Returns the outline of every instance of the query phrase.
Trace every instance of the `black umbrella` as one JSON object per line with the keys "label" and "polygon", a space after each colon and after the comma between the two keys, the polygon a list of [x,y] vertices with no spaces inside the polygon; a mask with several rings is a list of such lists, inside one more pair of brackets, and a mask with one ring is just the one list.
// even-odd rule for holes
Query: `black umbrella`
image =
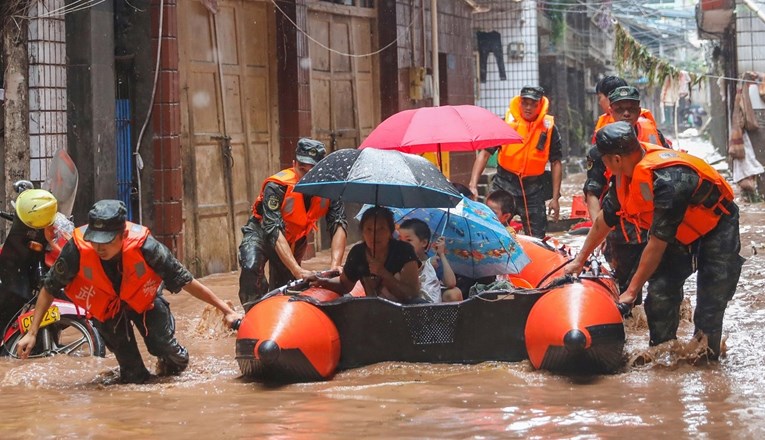
{"label": "black umbrella", "polygon": [[336,151],[328,155],[307,173],[293,189],[299,192],[329,199],[396,207],[455,207],[463,197],[434,165],[422,157],[400,152],[368,148],[363,150],[353,149],[345,149]]}

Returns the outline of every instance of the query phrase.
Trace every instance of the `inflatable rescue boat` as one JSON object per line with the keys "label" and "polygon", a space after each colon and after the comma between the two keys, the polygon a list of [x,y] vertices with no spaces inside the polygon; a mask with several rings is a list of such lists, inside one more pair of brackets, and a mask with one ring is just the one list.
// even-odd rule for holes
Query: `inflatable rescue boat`
{"label": "inflatable rescue boat", "polygon": [[402,305],[379,297],[366,297],[358,289],[343,297],[325,289],[310,286],[299,280],[270,292],[247,312],[238,330],[236,346],[236,358],[244,377],[269,382],[304,382],[330,379],[336,371],[388,361],[443,363],[477,363],[485,361],[521,361],[528,358],[534,367],[561,372],[606,373],[616,371],[623,363],[624,330],[621,316],[615,304],[618,293],[615,284],[608,274],[592,270],[577,278],[563,276],[563,268],[571,257],[565,248],[546,241],[519,235],[518,240],[532,261],[521,273],[507,278],[518,288],[498,291],[486,291],[462,301],[451,303]]}

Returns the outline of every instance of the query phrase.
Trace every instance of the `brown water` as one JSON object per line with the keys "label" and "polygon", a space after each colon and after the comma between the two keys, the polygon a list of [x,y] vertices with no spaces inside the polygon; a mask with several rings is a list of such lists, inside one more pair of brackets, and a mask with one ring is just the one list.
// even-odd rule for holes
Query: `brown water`
{"label": "brown water", "polygon": [[[387,363],[341,372],[328,382],[271,387],[242,380],[234,357],[235,335],[219,326],[217,316],[187,294],[168,296],[177,319],[179,340],[191,351],[191,367],[179,377],[166,378],[149,385],[114,385],[117,365],[113,356],[89,359],[54,358],[25,361],[0,358],[0,439],[45,437],[70,438],[296,438],[612,438],[639,435],[643,437],[758,438],[765,433],[765,379],[762,374],[765,354],[765,300],[761,295],[765,281],[765,205],[742,206],[742,253],[747,259],[736,296],[728,308],[725,324],[727,356],[717,363],[690,365],[694,347],[688,343],[693,327],[687,319],[680,326],[680,342],[647,351],[647,330],[636,308],[636,318],[627,322],[627,353],[633,358],[645,353],[653,360],[642,366],[628,366],[620,374],[588,377],[567,377],[533,370],[529,362],[468,365],[444,365]],[[237,303],[237,274],[229,273],[202,279],[220,296]],[[320,256],[306,264],[318,270],[328,264],[327,256]],[[153,370],[155,360],[144,351],[146,362]],[[582,182],[567,182],[571,194]],[[560,237],[575,243],[583,237]],[[693,283],[689,283],[689,298],[693,298]]]}

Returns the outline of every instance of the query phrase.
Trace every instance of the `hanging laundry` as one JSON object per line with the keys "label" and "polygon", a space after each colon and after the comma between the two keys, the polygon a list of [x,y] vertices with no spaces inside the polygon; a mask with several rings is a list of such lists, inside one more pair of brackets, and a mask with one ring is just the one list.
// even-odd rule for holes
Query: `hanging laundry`
{"label": "hanging laundry", "polygon": [[499,32],[495,31],[486,32],[476,31],[479,54],[480,82],[485,83],[487,79],[487,67],[489,54],[494,54],[499,70],[499,75],[501,80],[506,80],[506,74],[501,36]]}

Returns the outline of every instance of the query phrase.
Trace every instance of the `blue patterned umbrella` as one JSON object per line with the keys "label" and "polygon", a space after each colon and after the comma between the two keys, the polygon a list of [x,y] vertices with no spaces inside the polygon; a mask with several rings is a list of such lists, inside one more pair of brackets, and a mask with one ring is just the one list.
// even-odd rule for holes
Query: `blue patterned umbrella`
{"label": "blue patterned umbrella", "polygon": [[[390,207],[397,225],[408,219],[415,218],[422,220],[430,227],[432,234],[431,242],[441,236],[445,237],[446,255],[452,268],[456,274],[472,278],[478,278],[502,274],[515,274],[520,272],[530,261],[520,246],[499,221],[491,210],[484,204],[465,198],[454,208],[402,208]],[[372,205],[366,205],[357,216],[360,220],[362,213]]]}

